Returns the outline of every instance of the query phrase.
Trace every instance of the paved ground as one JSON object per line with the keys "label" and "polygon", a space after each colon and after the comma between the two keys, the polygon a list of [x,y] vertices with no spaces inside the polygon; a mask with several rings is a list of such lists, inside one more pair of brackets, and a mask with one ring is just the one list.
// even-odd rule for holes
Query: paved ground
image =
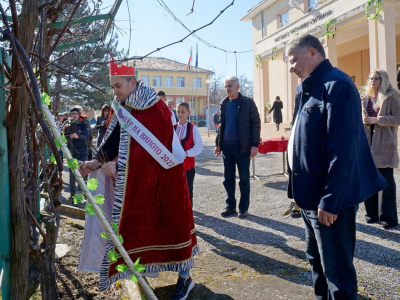
{"label": "paved ground", "polygon": [[[304,232],[302,219],[283,218],[282,214],[288,207],[290,202],[286,196],[287,177],[275,174],[282,172],[282,155],[278,153],[257,156],[255,160],[256,174],[261,180],[251,180],[251,203],[248,218],[242,220],[235,217],[223,219],[219,213],[224,207],[225,195],[222,183],[223,179],[222,157],[215,158],[213,154],[213,138],[208,138],[205,130],[201,129],[205,146],[203,152],[196,160],[196,174],[194,186],[194,213],[197,232],[201,253],[196,259],[192,274],[196,285],[189,299],[313,299],[309,266],[304,254]],[[364,209],[361,205],[357,220],[357,241],[355,257],[355,265],[358,273],[359,287],[359,299],[400,299],[400,227],[385,231],[379,224],[367,224],[364,220]],[[177,274],[165,272],[156,280],[149,280],[159,299],[168,299],[173,290]],[[400,182],[400,172],[396,169],[396,183]],[[68,197],[68,183],[65,187],[64,197]]]}

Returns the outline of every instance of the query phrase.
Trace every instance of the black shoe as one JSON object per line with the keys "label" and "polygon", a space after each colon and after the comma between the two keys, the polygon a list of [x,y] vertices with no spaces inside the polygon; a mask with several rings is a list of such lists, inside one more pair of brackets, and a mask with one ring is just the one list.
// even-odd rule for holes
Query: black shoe
{"label": "black shoe", "polygon": [[248,214],[248,211],[243,211],[245,212],[239,212],[238,217],[238,218],[243,219],[243,218],[247,218]]}
{"label": "black shoe", "polygon": [[397,224],[389,224],[389,223],[385,221],[380,221],[382,222],[378,222],[383,226],[384,229],[389,229],[397,226]]}
{"label": "black shoe", "polygon": [[301,214],[300,209],[294,209],[291,215],[292,218],[300,218],[301,216]]}
{"label": "black shoe", "polygon": [[188,278],[184,278],[180,276],[179,277],[176,286],[175,291],[170,300],[183,300],[187,298],[190,292],[193,288],[195,284],[194,280],[190,277]]}
{"label": "black shoe", "polygon": [[221,216],[224,217],[226,217],[237,214],[237,213],[236,209],[233,209],[228,208],[224,209],[221,213]]}
{"label": "black shoe", "polygon": [[372,218],[367,215],[365,215],[365,218],[366,222],[370,224],[379,222],[379,220],[377,219]]}

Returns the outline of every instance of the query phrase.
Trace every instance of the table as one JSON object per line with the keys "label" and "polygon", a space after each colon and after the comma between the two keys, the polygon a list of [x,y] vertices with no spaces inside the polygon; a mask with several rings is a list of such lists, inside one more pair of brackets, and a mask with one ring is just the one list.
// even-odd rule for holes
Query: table
{"label": "table", "polygon": [[[282,152],[283,166],[283,170],[282,174],[286,175],[286,168],[285,153],[287,149],[289,139],[290,138],[286,137],[284,139],[280,138],[276,138],[262,139],[258,147],[260,155],[261,154],[266,154],[272,152]],[[255,169],[254,160],[253,162],[253,178],[258,179],[255,175]]]}

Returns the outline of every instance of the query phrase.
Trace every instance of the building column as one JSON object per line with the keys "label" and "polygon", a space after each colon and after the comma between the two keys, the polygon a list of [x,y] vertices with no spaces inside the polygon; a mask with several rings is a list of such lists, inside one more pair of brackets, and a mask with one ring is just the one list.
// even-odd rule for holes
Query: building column
{"label": "building column", "polygon": [[287,106],[286,108],[287,112],[286,114],[287,118],[287,122],[291,122],[293,117],[293,113],[295,104],[296,88],[298,86],[299,82],[298,76],[293,73],[290,73],[290,64],[288,63],[286,64],[287,74],[287,83],[288,81],[287,88]]}
{"label": "building column", "polygon": [[369,35],[370,57],[370,69],[384,69],[389,75],[390,80],[393,86],[396,86],[396,39],[395,16],[395,1],[385,1],[382,3],[383,9],[379,18],[374,20],[369,20]]}
{"label": "building column", "polygon": [[330,62],[334,67],[336,67],[338,66],[337,47],[337,39],[335,38],[327,38],[327,46],[325,47],[325,51],[326,55]]}

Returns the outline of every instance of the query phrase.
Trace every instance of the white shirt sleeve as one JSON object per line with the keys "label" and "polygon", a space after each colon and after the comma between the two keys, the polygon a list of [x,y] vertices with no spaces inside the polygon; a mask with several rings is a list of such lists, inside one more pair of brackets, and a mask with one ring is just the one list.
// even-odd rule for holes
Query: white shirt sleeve
{"label": "white shirt sleeve", "polygon": [[172,125],[175,125],[176,123],[176,119],[174,113],[170,111],[170,114]]}
{"label": "white shirt sleeve", "polygon": [[193,125],[193,138],[194,144],[193,148],[190,149],[186,151],[189,158],[190,157],[194,157],[198,155],[202,152],[203,148],[203,146],[202,139],[198,130],[197,126]]}

